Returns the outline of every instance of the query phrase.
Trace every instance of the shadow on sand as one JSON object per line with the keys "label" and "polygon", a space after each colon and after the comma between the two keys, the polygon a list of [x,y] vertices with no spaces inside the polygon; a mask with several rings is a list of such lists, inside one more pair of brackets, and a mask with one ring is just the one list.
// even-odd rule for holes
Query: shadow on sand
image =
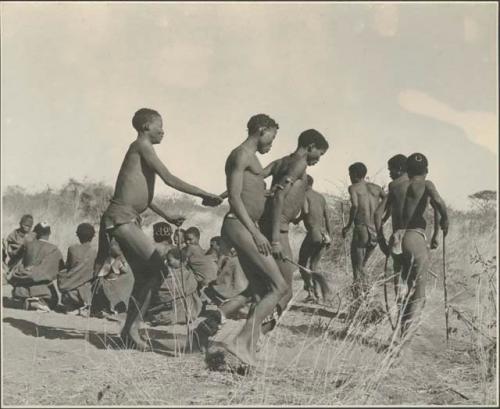
{"label": "shadow on sand", "polygon": [[[85,340],[99,350],[109,349],[118,351],[127,349],[123,341],[118,334],[92,330],[88,329],[80,329],[57,327],[37,324],[31,321],[24,319],[9,317],[4,317],[3,323],[17,329],[26,335],[39,338],[44,338],[50,340]],[[145,331],[146,338],[152,347],[152,352],[173,357],[192,352],[192,353],[199,352],[199,348],[187,348],[187,335],[169,333],[154,329],[147,328]]]}

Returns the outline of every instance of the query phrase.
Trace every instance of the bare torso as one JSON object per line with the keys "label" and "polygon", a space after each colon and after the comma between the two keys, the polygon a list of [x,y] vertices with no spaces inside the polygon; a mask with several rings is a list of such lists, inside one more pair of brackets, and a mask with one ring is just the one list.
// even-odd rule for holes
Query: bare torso
{"label": "bare torso", "polygon": [[426,208],[430,201],[430,197],[427,191],[426,181],[424,177],[418,176],[409,180],[403,211],[403,222],[407,229],[425,229],[427,224],[424,216]]}
{"label": "bare torso", "polygon": [[148,143],[136,139],[130,146],[125,156],[118,175],[113,198],[116,202],[130,206],[139,213],[145,211],[151,202],[154,195],[155,173],[144,161],[139,151],[140,143]]}
{"label": "bare torso", "polygon": [[[243,176],[241,196],[242,201],[251,219],[256,222],[260,219],[263,213],[265,205],[265,195],[266,185],[263,176],[263,169],[256,155],[251,153],[242,146],[240,145],[231,152],[226,162],[225,168],[226,176],[230,176],[235,165],[236,158],[244,151],[245,153],[243,157],[246,161],[246,167]],[[231,208],[230,211],[232,212],[235,210]]]}
{"label": "bare torso", "polygon": [[[306,190],[306,172],[304,171],[302,175],[291,183],[292,185],[285,196],[281,215],[280,216],[280,223],[285,224],[289,224],[299,213],[305,200]],[[273,187],[289,174],[290,168],[294,165],[296,161],[305,161],[305,159],[292,154],[278,160],[273,170],[272,187]],[[266,204],[265,216],[267,220],[271,220],[273,201],[272,197],[269,197]]]}
{"label": "bare torso", "polygon": [[308,213],[304,214],[304,225],[308,232],[315,228],[323,230],[325,227],[325,219],[324,214],[325,212],[326,202],[324,198],[321,194],[311,189],[306,192],[306,199],[308,203]]}
{"label": "bare torso", "polygon": [[354,225],[363,224],[370,226],[374,226],[374,214],[380,200],[380,196],[382,191],[381,187],[375,184],[367,182],[361,182],[352,185],[353,193],[357,195],[358,201],[358,211],[354,220]]}
{"label": "bare torso", "polygon": [[391,209],[392,227],[394,232],[399,229],[404,228],[403,217],[403,213],[406,196],[407,191],[409,183],[409,177],[405,174],[389,184],[389,199],[391,202]]}

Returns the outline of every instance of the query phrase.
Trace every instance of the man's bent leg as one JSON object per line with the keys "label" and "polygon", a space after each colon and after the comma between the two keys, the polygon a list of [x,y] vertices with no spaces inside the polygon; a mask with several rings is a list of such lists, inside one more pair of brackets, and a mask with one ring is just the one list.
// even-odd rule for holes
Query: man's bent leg
{"label": "man's bent leg", "polygon": [[[307,234],[302,243],[299,252],[299,259],[298,264],[305,267],[308,267],[307,263],[310,260],[312,251],[310,235]],[[312,287],[312,281],[311,274],[300,268],[300,275],[304,282],[304,289],[310,294]]]}
{"label": "man's bent leg", "polygon": [[[422,235],[417,232],[406,232],[403,242],[403,257],[406,260],[410,259],[411,265],[405,270],[409,274],[405,274],[408,288],[408,294],[404,301],[401,328],[401,335],[404,336],[407,332],[411,325],[415,323],[420,317],[423,308],[425,304],[425,279],[429,264],[429,254],[427,249],[426,242]],[[405,261],[405,267],[409,264]]]}
{"label": "man's bent leg", "polygon": [[228,237],[237,251],[240,263],[248,278],[253,279],[260,279],[266,281],[269,286],[269,290],[255,305],[251,310],[245,323],[238,335],[227,346],[228,350],[237,355],[242,361],[252,365],[256,364],[256,346],[260,335],[261,325],[264,319],[271,314],[281,298],[285,295],[287,289],[287,285],[272,255],[265,256],[259,252],[248,230],[237,219],[225,219],[222,229],[223,237]]}
{"label": "man's bent leg", "polygon": [[161,257],[147,237],[137,224],[133,223],[118,226],[112,233],[120,246],[126,259],[133,271],[135,280],[127,312],[127,317],[122,332],[123,338],[130,338],[136,345],[138,349],[147,349],[147,345],[140,336],[139,332],[140,326],[150,305],[152,292],[157,290],[160,286],[162,278],[162,271],[165,276],[168,272]]}

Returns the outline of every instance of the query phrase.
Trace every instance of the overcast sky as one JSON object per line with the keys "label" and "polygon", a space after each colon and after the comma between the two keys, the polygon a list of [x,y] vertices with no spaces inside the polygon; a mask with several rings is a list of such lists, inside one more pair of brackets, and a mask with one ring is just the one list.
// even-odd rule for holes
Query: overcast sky
{"label": "overcast sky", "polygon": [[[32,190],[59,186],[71,177],[114,183],[125,151],[136,135],[131,125],[132,114],[141,107],[155,108],[163,115],[166,137],[156,151],[174,174],[217,194],[225,190],[224,163],[229,152],[246,137],[246,121],[255,113],[265,112],[279,121],[280,129],[272,152],[260,158],[264,164],[294,150],[299,132],[314,127],[326,136],[332,148],[316,167],[309,169],[318,190],[336,193],[337,187],[348,180],[347,166],[357,160],[367,164],[369,177],[382,184],[389,180],[385,162],[393,154],[419,151],[429,156],[430,176],[448,203],[460,208],[467,204],[466,196],[482,189],[497,189],[497,3],[433,4],[380,4],[220,3],[216,4],[132,3],[2,3],[1,8],[1,77],[2,186],[17,184]],[[158,180],[158,193],[171,192]]]}

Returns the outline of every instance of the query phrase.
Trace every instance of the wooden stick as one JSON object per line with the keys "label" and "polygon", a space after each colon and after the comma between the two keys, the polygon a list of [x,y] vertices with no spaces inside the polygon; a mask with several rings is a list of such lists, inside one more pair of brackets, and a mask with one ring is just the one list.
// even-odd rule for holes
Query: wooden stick
{"label": "wooden stick", "polygon": [[[345,271],[347,276],[349,276],[348,263],[348,258],[346,242],[346,238],[343,238],[343,244],[345,256]],[[344,208],[344,203],[341,199],[341,209],[342,225],[344,229],[345,227]]]}
{"label": "wooden stick", "polygon": [[446,339],[447,344],[448,346],[449,340],[449,330],[448,317],[449,313],[448,308],[447,294],[446,275],[446,247],[445,236],[443,233],[443,287],[444,295],[445,317]]}

